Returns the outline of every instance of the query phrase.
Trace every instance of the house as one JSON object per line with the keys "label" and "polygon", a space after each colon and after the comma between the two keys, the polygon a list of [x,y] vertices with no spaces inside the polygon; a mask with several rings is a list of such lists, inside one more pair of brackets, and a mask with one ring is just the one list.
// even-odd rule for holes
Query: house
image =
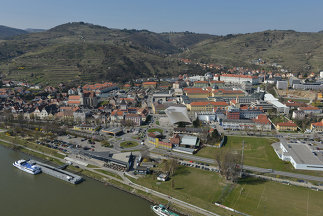
{"label": "house", "polygon": [[124,115],[125,115],[124,111],[119,110],[115,110],[111,113],[110,117],[112,122],[113,121],[114,122],[123,120],[124,119]]}
{"label": "house", "polygon": [[143,88],[156,88],[157,86],[157,82],[143,82],[142,85]]}
{"label": "house", "polygon": [[135,114],[129,113],[131,114],[126,114],[125,117],[125,121],[127,121],[131,122],[136,126],[140,126],[142,123],[142,119],[141,115],[137,114]]}
{"label": "house", "polygon": [[245,81],[249,81],[252,85],[260,83],[259,82],[259,80],[257,76],[244,75],[238,74],[224,74],[220,75],[220,81],[222,81],[232,83],[236,83],[241,84]]}
{"label": "house", "polygon": [[195,81],[194,83],[194,87],[200,88],[207,87],[208,87],[209,83],[208,81]]}
{"label": "house", "polygon": [[204,101],[200,102],[191,102],[188,106],[189,110],[193,111],[194,112],[207,111],[211,112],[212,110],[213,112],[216,107],[224,107],[228,106],[228,103],[221,101],[216,102],[214,101]]}
{"label": "house", "polygon": [[296,110],[294,111],[293,111],[292,115],[292,119],[299,119],[300,120],[305,119],[305,112],[302,110]]}
{"label": "house", "polygon": [[164,181],[164,182],[168,180],[169,176],[168,174],[160,173],[162,174],[158,175],[157,180],[160,181]]}
{"label": "house", "polygon": [[91,132],[91,133],[95,131],[95,127],[93,127],[90,125],[77,125],[72,128],[75,130],[80,131]]}
{"label": "house", "polygon": [[319,122],[311,123],[311,130],[315,132],[323,132],[323,119]]}
{"label": "house", "polygon": [[70,95],[68,98],[67,104],[70,106],[79,106],[83,105],[83,99],[82,95]]}
{"label": "house", "polygon": [[293,121],[289,121],[287,122],[283,122],[277,123],[276,127],[278,131],[297,131],[297,126]]}
{"label": "house", "polygon": [[317,107],[312,106],[308,106],[306,107],[299,107],[298,110],[300,110],[304,112],[306,114],[319,114],[323,111]]}
{"label": "house", "polygon": [[266,131],[270,131],[271,129],[271,123],[265,114],[261,114],[260,116],[259,114],[256,118],[252,119],[255,124],[255,129],[257,130]]}
{"label": "house", "polygon": [[187,95],[190,98],[207,98],[211,96],[212,96],[212,92],[208,91],[210,90],[199,88],[184,88],[184,92],[186,96]]}

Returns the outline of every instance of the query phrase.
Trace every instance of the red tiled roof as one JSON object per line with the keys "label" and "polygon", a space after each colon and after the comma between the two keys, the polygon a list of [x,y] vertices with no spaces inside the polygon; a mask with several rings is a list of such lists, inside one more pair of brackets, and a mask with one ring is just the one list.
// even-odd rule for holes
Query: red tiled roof
{"label": "red tiled roof", "polygon": [[312,123],[311,124],[316,127],[323,127],[323,118],[322,121],[318,122]]}
{"label": "red tiled roof", "polygon": [[215,102],[213,101],[204,101],[200,102],[191,102],[191,104],[189,105],[194,106],[205,106],[209,105],[218,106],[228,106],[228,104],[226,102],[222,101]]}
{"label": "red tiled roof", "polygon": [[80,95],[70,95],[68,99],[71,100],[80,100]]}
{"label": "red tiled roof", "polygon": [[271,124],[266,115],[264,114],[260,114],[262,115],[258,115],[257,118],[256,118],[252,120],[256,123],[265,124]]}
{"label": "red tiled roof", "polygon": [[156,82],[144,82],[141,84],[146,85],[156,85],[158,83]]}
{"label": "red tiled roof", "polygon": [[278,126],[293,127],[297,127],[297,126],[294,122],[290,121],[288,122],[281,122],[276,125]]}
{"label": "red tiled roof", "polygon": [[319,108],[317,107],[312,106],[309,106],[305,107],[301,107],[298,109],[303,110],[319,110]]}
{"label": "red tiled roof", "polygon": [[80,104],[80,101],[68,101],[68,104]]}

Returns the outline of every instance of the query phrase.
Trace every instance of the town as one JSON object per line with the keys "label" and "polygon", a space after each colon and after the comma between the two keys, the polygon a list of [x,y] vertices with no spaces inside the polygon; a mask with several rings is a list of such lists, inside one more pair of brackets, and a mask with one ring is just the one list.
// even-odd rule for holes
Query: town
{"label": "town", "polygon": [[[255,177],[281,184],[285,184],[308,188],[318,191],[323,191],[323,70],[318,74],[311,73],[308,77],[296,76],[283,70],[275,73],[262,70],[255,70],[242,67],[227,68],[213,64],[199,64],[201,67],[218,71],[192,76],[185,74],[175,77],[138,79],[128,83],[113,83],[108,81],[99,83],[91,83],[75,86],[60,84],[56,86],[46,86],[31,84],[17,80],[0,80],[0,117],[1,125],[0,141],[9,143],[14,142],[31,151],[36,150],[72,165],[72,171],[88,169],[134,185],[138,185],[167,194],[169,190],[174,190],[165,198],[170,201],[174,197],[182,198],[190,195],[177,194],[175,188],[182,184],[175,179],[179,176],[174,175],[178,169],[190,169],[197,173],[203,172],[201,179],[210,173],[224,177],[225,181],[236,182],[243,178]],[[226,211],[222,197],[214,202]],[[192,64],[190,59],[180,59],[186,64]],[[200,209],[201,214],[213,215]],[[192,200],[184,198],[188,202]]]}

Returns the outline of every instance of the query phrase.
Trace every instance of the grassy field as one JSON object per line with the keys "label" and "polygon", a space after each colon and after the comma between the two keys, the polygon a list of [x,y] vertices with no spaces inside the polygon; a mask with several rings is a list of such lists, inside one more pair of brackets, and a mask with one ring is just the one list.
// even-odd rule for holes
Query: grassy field
{"label": "grassy field", "polygon": [[17,137],[8,136],[3,133],[0,133],[0,138],[7,141],[22,145],[29,148],[39,151],[43,152],[44,153],[52,155],[56,157],[62,158],[62,160],[65,156],[64,155],[60,153],[56,150],[40,145],[36,144],[32,142],[27,141]]}
{"label": "grassy field", "polygon": [[199,169],[186,167],[180,167],[169,181],[165,182],[158,182],[155,174],[134,180],[137,183],[193,204],[222,215],[233,214],[213,205],[214,202],[220,202],[225,205],[248,214],[255,215],[306,215],[308,210],[308,215],[321,215],[323,211],[323,207],[319,204],[323,202],[323,193],[300,187],[290,186],[278,183],[251,178],[246,179],[238,184],[233,184],[225,182],[223,178],[216,173],[205,171]]}
{"label": "grassy field", "polygon": [[147,130],[149,131],[147,132],[156,132],[163,133],[163,130],[158,128],[152,128]]}
{"label": "grassy field", "polygon": [[[244,151],[244,164],[264,168],[268,168],[277,170],[297,173],[318,176],[323,176],[323,172],[310,171],[302,170],[295,170],[289,162],[284,161],[280,160],[276,154],[271,146],[272,143],[278,141],[277,139],[273,138],[246,137],[232,136],[228,136],[226,144],[223,148],[227,148],[236,151],[241,151],[242,147],[242,140],[246,141],[245,142]],[[215,153],[219,149],[210,147],[205,147],[199,151],[196,155],[197,156],[205,157],[210,158],[214,158]]]}
{"label": "grassy field", "polygon": [[[222,215],[228,215],[226,211],[220,208],[216,207],[213,203],[217,201],[221,198],[222,192],[226,190],[227,185],[219,175],[206,171],[198,169],[185,167],[180,166],[177,170],[175,174],[170,181],[162,182],[158,182],[156,179],[156,175],[149,175],[145,177],[134,180],[136,183],[163,193],[168,194],[171,196],[193,204],[206,209],[212,211],[216,212]],[[171,186],[173,180],[174,187]]]}
{"label": "grassy field", "polygon": [[100,169],[97,169],[95,170],[102,173],[116,178],[122,180],[122,179],[119,175],[109,171]]}
{"label": "grassy field", "polygon": [[139,145],[137,142],[133,141],[125,141],[121,143],[120,142],[120,146],[123,148],[130,148],[135,147]]}
{"label": "grassy field", "polygon": [[292,186],[271,182],[254,179],[247,179],[247,180],[237,185],[226,198],[223,204],[231,207],[239,211],[253,215],[294,215],[309,215],[318,216],[323,214],[323,191],[315,191],[301,187]]}
{"label": "grassy field", "polygon": [[287,119],[283,116],[270,116],[270,120],[276,125],[278,123],[282,122],[286,122],[289,120]]}

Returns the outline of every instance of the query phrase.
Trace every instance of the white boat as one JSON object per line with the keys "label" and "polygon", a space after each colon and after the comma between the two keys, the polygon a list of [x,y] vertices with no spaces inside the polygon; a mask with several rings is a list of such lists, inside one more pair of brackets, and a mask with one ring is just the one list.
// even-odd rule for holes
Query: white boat
{"label": "white boat", "polygon": [[13,167],[14,166],[21,170],[31,174],[35,175],[41,172],[41,168],[28,162],[27,160],[18,160],[13,163]]}
{"label": "white boat", "polygon": [[155,213],[160,216],[179,216],[179,215],[175,213],[170,211],[164,206],[160,204],[161,205],[157,205],[151,206],[151,208],[154,212]]}

